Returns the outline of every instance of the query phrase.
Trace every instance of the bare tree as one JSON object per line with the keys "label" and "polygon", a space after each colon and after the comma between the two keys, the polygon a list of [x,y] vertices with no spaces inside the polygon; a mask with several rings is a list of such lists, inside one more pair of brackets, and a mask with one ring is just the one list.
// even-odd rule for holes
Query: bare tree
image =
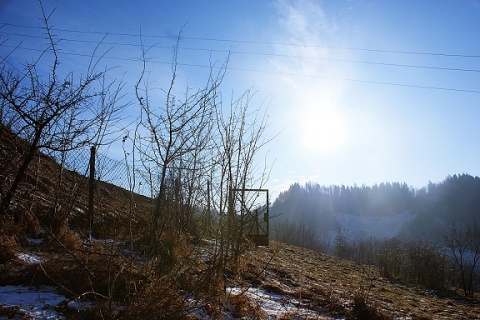
{"label": "bare tree", "polygon": [[260,109],[252,110],[250,105],[253,95],[251,91],[247,90],[238,99],[232,98],[230,105],[224,108],[222,101],[216,104],[216,132],[214,141],[216,152],[214,158],[214,170],[212,170],[212,201],[213,209],[219,216],[217,239],[219,243],[219,260],[226,264],[231,257],[235,261],[242,251],[245,243],[245,228],[244,213],[250,211],[255,203],[255,199],[249,198],[246,192],[235,193],[231,191],[252,188],[261,188],[269,176],[265,166],[259,166],[257,160],[259,151],[268,141],[263,136],[267,125],[265,113],[260,113]]}
{"label": "bare tree", "polygon": [[450,227],[443,235],[444,245],[450,253],[454,260],[455,264],[458,269],[461,283],[465,296],[474,296],[474,289],[475,277],[480,259],[480,227],[475,223],[471,225],[460,227],[453,221]]}
{"label": "bare tree", "polygon": [[138,135],[135,139],[142,163],[152,177],[152,181],[156,186],[155,194],[156,202],[151,219],[151,232],[152,239],[161,238],[166,229],[177,230],[188,223],[179,218],[188,211],[183,210],[183,204],[192,204],[194,189],[202,183],[198,181],[202,176],[199,170],[205,170],[206,166],[204,158],[208,149],[209,137],[212,125],[213,105],[217,96],[217,90],[223,79],[226,63],[220,65],[216,73],[213,64],[203,87],[196,89],[187,87],[181,96],[177,94],[178,41],[173,48],[173,56],[171,68],[171,80],[166,89],[162,90],[164,97],[164,102],[156,102],[153,97],[152,86],[148,79],[146,70],[148,49],[142,51],[143,69],[135,89],[137,100],[141,108],[140,128],[136,131]]}
{"label": "bare tree", "polygon": [[[108,83],[105,77],[107,70],[97,72],[96,68],[99,61],[94,59],[93,55],[85,73],[77,78],[72,71],[63,72],[60,67],[60,57],[59,42],[53,34],[49,21],[52,14],[47,15],[40,2],[42,13],[42,19],[48,40],[47,47],[36,60],[27,63],[20,69],[9,63],[7,57],[2,58],[0,68],[0,98],[2,109],[2,124],[7,125],[14,133],[28,142],[28,148],[22,158],[13,178],[1,200],[0,213],[4,215],[8,212],[10,205],[27,170],[38,151],[59,152],[64,162],[66,152],[90,144],[100,143],[107,133],[108,124],[120,113],[122,107],[117,106],[122,85],[114,82]],[[46,75],[41,70],[47,59],[51,59],[49,71]],[[95,89],[95,84],[100,84],[100,89]],[[62,179],[59,175],[59,184]]]}

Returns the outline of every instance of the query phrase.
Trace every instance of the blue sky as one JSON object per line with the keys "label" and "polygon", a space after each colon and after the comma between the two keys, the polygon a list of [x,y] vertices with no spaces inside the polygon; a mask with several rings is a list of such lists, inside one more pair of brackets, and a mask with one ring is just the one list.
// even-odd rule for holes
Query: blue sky
{"label": "blue sky", "polygon": [[[113,74],[124,75],[128,90],[132,90],[141,66],[135,60],[140,54],[138,33],[148,45],[157,45],[151,52],[151,70],[159,84],[167,80],[173,38],[183,29],[179,58],[182,82],[201,86],[208,72],[209,60],[221,61],[229,50],[233,51],[226,79],[222,88],[224,95],[239,94],[252,87],[256,94],[251,107],[268,107],[269,126],[265,137],[277,136],[265,149],[259,160],[265,155],[272,168],[268,187],[276,194],[295,182],[315,181],[323,185],[372,185],[376,183],[399,181],[418,188],[457,173],[480,174],[480,0],[437,1],[317,1],[311,0],[279,1],[67,1],[43,1],[47,11],[55,10],[52,21],[58,35],[62,38],[63,62],[75,68],[84,60],[80,55],[90,53],[94,45],[107,33],[101,50],[108,50],[104,62],[113,68]],[[0,24],[9,23],[0,30],[3,40],[9,39],[3,46],[23,43],[15,58],[20,61],[35,52],[28,49],[41,47],[41,40],[24,36],[40,34],[38,30],[23,27],[40,26],[40,11],[37,1],[17,0],[0,0]]]}

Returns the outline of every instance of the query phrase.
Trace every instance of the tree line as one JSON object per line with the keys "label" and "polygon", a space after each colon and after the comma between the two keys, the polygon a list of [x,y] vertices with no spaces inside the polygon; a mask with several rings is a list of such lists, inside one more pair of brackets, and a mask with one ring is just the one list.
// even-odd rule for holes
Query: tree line
{"label": "tree line", "polygon": [[[382,183],[373,187],[361,186],[346,187],[342,186],[325,187],[314,183],[308,183],[303,186],[296,183],[280,195],[273,204],[271,211],[276,218],[274,235],[277,239],[308,248],[333,254],[341,258],[353,260],[362,263],[376,265],[383,276],[436,289],[443,289],[449,286],[461,287],[465,296],[473,296],[480,288],[479,268],[480,254],[480,177],[463,174],[455,174],[438,183],[430,183],[425,187],[417,190],[408,187],[406,183]],[[346,236],[335,218],[335,214],[344,213],[359,216],[379,217],[405,213],[411,213],[415,218],[404,225],[398,234],[393,234],[387,239],[364,238],[360,239],[352,239]],[[324,235],[335,234],[334,239]]]}
{"label": "tree line", "polygon": [[412,213],[416,217],[403,232],[403,237],[414,238],[421,238],[426,235],[425,231],[431,229],[435,222],[439,223],[438,227],[441,227],[441,222],[462,221],[478,221],[480,206],[480,178],[465,173],[446,177],[443,182],[435,183],[429,182],[427,186],[420,189],[413,189],[404,182],[382,183],[372,186],[322,186],[316,183],[310,182],[302,186],[297,183],[291,185],[289,189],[281,193],[272,205],[272,214],[278,216],[278,220],[291,220],[311,222],[315,222],[320,231],[334,230],[338,228],[332,216],[337,213],[346,213],[361,216],[381,216],[404,213]]}

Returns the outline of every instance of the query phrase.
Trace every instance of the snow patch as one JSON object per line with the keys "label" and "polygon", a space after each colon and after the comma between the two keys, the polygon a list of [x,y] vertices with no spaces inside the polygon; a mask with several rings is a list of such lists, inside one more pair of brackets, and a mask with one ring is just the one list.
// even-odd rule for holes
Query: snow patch
{"label": "snow patch", "polygon": [[32,254],[24,253],[16,253],[17,258],[28,264],[38,264],[42,262],[42,259],[36,255]]}
{"label": "snow patch", "polygon": [[44,243],[44,239],[42,238],[28,238],[26,239],[28,243],[28,244],[33,245],[40,245]]}
{"label": "snow patch", "polygon": [[[0,307],[13,308],[18,308],[18,313],[23,315],[29,319],[51,319],[53,320],[62,319],[66,318],[59,314],[52,308],[67,298],[65,296],[57,294],[54,287],[48,286],[41,286],[37,289],[23,286],[5,286],[0,288]],[[0,319],[8,319],[5,317],[0,317]]]}
{"label": "snow patch", "polygon": [[[56,311],[56,307],[67,302],[66,306],[70,309],[80,311],[84,311],[94,307],[94,303],[90,301],[78,299],[68,301],[68,298],[56,292],[56,288],[52,286],[45,286],[33,287],[8,285],[0,288],[0,310],[11,312],[11,316],[15,315],[15,319],[23,318],[37,320],[37,319],[64,320],[65,316]],[[0,316],[0,320],[11,319],[4,316]]]}
{"label": "snow patch", "polygon": [[292,316],[296,319],[337,319],[308,309],[308,305],[300,300],[290,296],[269,292],[259,288],[250,288],[246,290],[236,287],[230,287],[226,289],[229,294],[234,295],[244,294],[254,303],[258,305],[269,318],[274,319],[282,318],[286,316]]}

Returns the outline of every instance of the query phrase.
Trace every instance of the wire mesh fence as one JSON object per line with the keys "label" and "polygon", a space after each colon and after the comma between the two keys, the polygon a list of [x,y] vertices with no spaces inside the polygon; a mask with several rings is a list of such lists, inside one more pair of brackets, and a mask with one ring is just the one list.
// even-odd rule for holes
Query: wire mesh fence
{"label": "wire mesh fence", "polygon": [[[95,154],[95,179],[99,181],[107,182],[124,189],[149,197],[154,197],[156,192],[154,175],[145,170],[140,169],[134,166],[126,160],[119,160],[111,158],[105,153],[96,151]],[[57,152],[50,155],[64,168],[77,173],[88,178],[91,154],[91,149],[86,147],[64,152]]]}
{"label": "wire mesh fence", "polygon": [[97,179],[106,182],[113,184],[120,187],[148,197],[154,197],[157,191],[155,179],[152,177],[155,175],[145,170],[142,170],[124,160],[116,160],[109,157],[104,154],[99,154],[96,158],[96,165]]}

